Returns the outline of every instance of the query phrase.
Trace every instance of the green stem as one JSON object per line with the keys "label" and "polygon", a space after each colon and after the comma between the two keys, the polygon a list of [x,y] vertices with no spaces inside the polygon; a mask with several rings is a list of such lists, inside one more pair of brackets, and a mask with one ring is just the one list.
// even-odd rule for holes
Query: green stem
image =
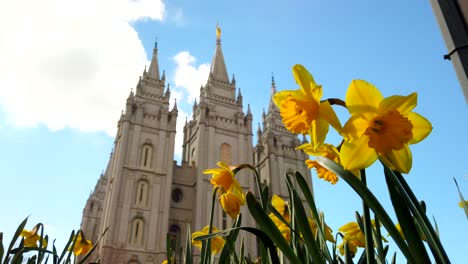
{"label": "green stem", "polygon": [[267,210],[267,206],[268,206],[266,199],[264,198],[262,194],[260,177],[257,170],[252,165],[248,164],[240,164],[234,171],[234,173],[237,174],[237,172],[245,168],[247,168],[253,171],[254,172],[257,185],[257,187],[258,195],[259,195],[262,207],[265,211]]}
{"label": "green stem", "polygon": [[[363,211],[364,225],[364,229],[366,245],[366,255],[367,263],[375,263],[374,248],[372,232],[373,232],[372,227],[370,216],[370,212],[369,208],[364,200],[363,201]],[[365,187],[366,185],[367,187],[366,178],[366,174],[364,169],[360,171],[361,175],[361,180]]]}
{"label": "green stem", "polygon": [[[208,234],[211,234],[213,230],[213,226],[214,210],[216,198],[216,195],[219,188],[219,186],[217,186],[213,189],[212,200],[212,204],[211,208],[210,217],[209,227]],[[207,240],[205,252],[203,252],[204,254],[204,258],[205,262],[209,264],[211,261],[211,238],[210,238]]]}

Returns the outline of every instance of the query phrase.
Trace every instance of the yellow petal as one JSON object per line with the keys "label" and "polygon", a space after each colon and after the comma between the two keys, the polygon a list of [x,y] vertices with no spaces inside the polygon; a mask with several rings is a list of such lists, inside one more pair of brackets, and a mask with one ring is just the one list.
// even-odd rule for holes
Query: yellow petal
{"label": "yellow petal", "polygon": [[353,115],[346,123],[342,130],[341,129],[340,133],[345,139],[346,140],[355,140],[361,137],[369,126],[369,120],[365,118],[361,115]]}
{"label": "yellow petal", "polygon": [[338,131],[340,131],[342,128],[341,124],[335,112],[328,101],[325,101],[320,103],[320,112],[319,110],[320,117],[324,118],[330,125]]}
{"label": "yellow petal", "polygon": [[302,91],[306,94],[310,94],[313,87],[317,86],[315,81],[313,77],[305,67],[299,64],[295,64],[292,69],[294,77],[297,83],[301,88]]}
{"label": "yellow petal", "polygon": [[397,109],[400,114],[405,115],[408,113],[416,106],[417,102],[417,93],[413,93],[407,96],[401,96],[397,95],[388,97],[386,98],[380,103],[378,112],[379,111],[380,113],[384,113],[390,110],[392,110]]}
{"label": "yellow petal", "polygon": [[217,254],[223,247],[225,243],[225,240],[222,238],[218,236],[215,236],[211,241],[211,250],[213,254]]}
{"label": "yellow petal", "polygon": [[192,236],[192,243],[193,245],[199,247],[200,249],[202,245],[202,241],[195,241],[194,239],[197,237],[208,234],[200,231],[195,231],[197,232],[193,232],[191,238]]}
{"label": "yellow petal", "polygon": [[346,104],[349,111],[352,115],[361,113],[366,112],[376,112],[380,103],[383,99],[383,97],[379,90],[373,85],[363,80],[353,80],[350,85],[347,92],[346,97]]}
{"label": "yellow petal", "polygon": [[273,96],[273,100],[277,107],[280,108],[281,108],[282,104],[283,101],[290,95],[296,98],[303,98],[304,96],[303,92],[300,90],[285,90],[277,92]]}
{"label": "yellow petal", "polygon": [[272,197],[271,202],[274,208],[281,214],[283,214],[285,209],[286,204],[284,200],[277,195],[275,193]]}
{"label": "yellow petal", "polygon": [[403,173],[407,173],[411,170],[412,164],[412,156],[409,148],[407,144],[405,144],[405,145],[402,149],[398,150],[393,150],[386,153],[380,156],[380,158],[384,164],[386,164],[390,169]]}
{"label": "yellow petal", "polygon": [[363,136],[357,140],[351,141],[346,141],[342,146],[340,153],[340,159],[344,169],[351,171],[352,170],[358,170],[366,168],[370,166],[377,159],[377,155],[374,149],[368,147],[368,136]]}
{"label": "yellow petal", "polygon": [[412,131],[413,137],[409,142],[409,144],[414,144],[419,142],[428,136],[432,130],[432,126],[430,122],[427,119],[417,113],[411,112],[406,115],[406,116],[409,120],[412,123],[413,127]]}
{"label": "yellow petal", "polygon": [[315,150],[321,145],[324,143],[325,139],[329,129],[329,125],[327,121],[326,120],[322,118],[318,118],[318,119],[313,120],[310,126],[309,131],[310,138],[311,142],[310,143],[313,149]]}
{"label": "yellow petal", "polygon": [[233,174],[230,168],[225,162],[221,161],[217,163],[218,166],[227,171],[231,173],[232,174]]}

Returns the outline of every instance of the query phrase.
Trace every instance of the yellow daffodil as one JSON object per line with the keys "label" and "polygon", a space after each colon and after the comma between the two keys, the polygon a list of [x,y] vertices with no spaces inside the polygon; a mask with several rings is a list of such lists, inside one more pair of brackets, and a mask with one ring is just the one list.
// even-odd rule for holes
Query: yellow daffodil
{"label": "yellow daffodil", "polygon": [[[168,260],[167,259],[163,261],[162,264],[169,264]],[[174,260],[175,259],[171,258],[170,264],[174,264]]]}
{"label": "yellow daffodil", "polygon": [[[223,247],[225,243],[225,240],[219,236],[217,236],[211,239],[211,251],[213,254],[217,254]],[[192,234],[192,244],[197,247],[201,249],[202,245],[202,241],[196,241],[194,240],[195,238],[203,235],[207,235],[209,231],[209,226],[205,226],[201,231],[197,231],[193,233]],[[215,233],[219,231],[216,227],[212,227],[212,233]]]}
{"label": "yellow daffodil", "polygon": [[[335,240],[333,236],[333,231],[329,226],[325,224],[325,238],[326,240],[334,243],[335,241]],[[317,233],[317,228],[318,230],[316,223],[312,218],[308,218],[308,221],[314,237],[315,237]]]}
{"label": "yellow daffodil", "polygon": [[203,174],[212,174],[211,184],[215,186],[221,186],[226,192],[231,186],[235,180],[234,176],[234,172],[232,170],[228,165],[221,161],[216,164],[221,168],[216,168],[208,169],[203,171]]}
{"label": "yellow daffodil", "polygon": [[361,247],[364,248],[365,246],[365,237],[364,233],[360,230],[359,225],[355,222],[349,222],[343,226],[338,229],[339,231],[340,232],[344,234],[343,241],[338,247],[341,255],[344,255],[344,244],[346,240],[346,242],[352,255],[354,256],[357,251],[357,247]]}
{"label": "yellow daffodil", "polygon": [[[458,205],[460,206],[458,207],[464,208],[464,205],[462,201],[460,201]],[[465,201],[464,202],[468,207],[468,200],[467,200]]]}
{"label": "yellow daffodil", "polygon": [[69,250],[72,250],[75,256],[81,255],[85,255],[92,249],[93,245],[91,241],[84,238],[83,237],[81,232],[79,232],[78,235],[73,238],[74,240],[76,239],[75,245],[74,245],[73,249],[69,248]]}
{"label": "yellow daffodil", "polygon": [[[314,150],[313,145],[306,143],[296,148],[302,150],[307,154],[313,156],[323,156],[332,160],[340,164],[340,155],[337,149],[332,145],[324,143]],[[315,168],[318,177],[335,185],[338,180],[338,176],[332,172],[320,165],[317,161],[308,159],[305,162],[308,168]]]}
{"label": "yellow daffodil", "polygon": [[[288,207],[288,203],[278,196],[279,195],[274,194],[272,197],[272,202],[271,200],[272,205],[280,214],[284,219],[285,221],[289,223],[290,221],[290,216]],[[282,234],[284,238],[288,241],[290,240],[290,235],[291,231],[289,227],[275,215],[272,213],[270,213],[269,216],[274,223],[278,228]]]}
{"label": "yellow daffodil", "polygon": [[203,171],[204,174],[212,174],[212,178],[210,182],[215,186],[219,186],[220,203],[224,211],[234,219],[239,215],[240,211],[240,206],[245,205],[245,196],[242,188],[239,183],[234,177],[234,173],[230,167],[223,162],[218,162],[217,165],[221,168],[214,168]]}
{"label": "yellow daffodil", "polygon": [[371,84],[362,80],[353,80],[350,85],[346,95],[346,104],[351,116],[343,128],[340,133],[344,137],[345,141],[340,151],[340,156],[341,162],[345,169],[349,170],[362,169],[368,167],[378,158],[391,169],[404,173],[408,173],[412,166],[412,157],[408,144],[412,144],[417,143],[425,138],[432,130],[432,126],[430,122],[420,115],[411,111],[416,106],[417,100],[417,94],[413,93],[407,96],[392,96],[384,99],[379,90]]}
{"label": "yellow daffodil", "polygon": [[[33,230],[29,231],[30,230],[23,229],[20,234],[21,237],[24,237],[24,246],[27,247],[36,247],[38,246],[37,243],[40,239],[40,237],[38,233],[37,234],[38,229],[37,225]],[[42,247],[45,248],[47,247],[47,242],[43,237],[42,242]]]}
{"label": "yellow daffodil", "polygon": [[327,101],[320,102],[322,95],[322,87],[316,83],[312,75],[308,72],[306,68],[298,64],[292,67],[294,77],[301,89],[295,90],[288,90],[277,92],[273,97],[274,102],[278,107],[284,123],[287,129],[294,133],[310,134],[311,139],[311,143],[314,149],[321,145],[324,141],[330,124],[337,130],[341,130],[341,125],[329,102]]}

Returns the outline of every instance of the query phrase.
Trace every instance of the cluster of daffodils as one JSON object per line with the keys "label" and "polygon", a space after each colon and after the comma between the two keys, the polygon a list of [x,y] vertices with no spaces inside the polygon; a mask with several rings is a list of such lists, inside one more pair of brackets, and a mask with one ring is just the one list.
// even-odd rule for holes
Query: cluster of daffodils
{"label": "cluster of daffodils", "polygon": [[[312,156],[323,156],[341,164],[344,168],[358,176],[360,170],[367,168],[379,159],[392,170],[407,174],[412,168],[412,158],[409,145],[417,143],[429,135],[432,129],[431,123],[420,115],[412,111],[417,103],[417,94],[413,93],[407,96],[401,96],[397,95],[384,98],[378,89],[372,84],[362,80],[353,80],[349,86],[344,104],[351,115],[343,127],[330,103],[336,100],[321,100],[322,92],[322,87],[316,83],[311,74],[301,65],[294,65],[293,72],[295,79],[301,89],[281,91],[274,95],[274,102],[278,107],[284,123],[287,129],[294,133],[299,133],[310,136],[310,142],[297,148]],[[309,168],[315,168],[319,177],[334,184],[339,180],[336,175],[322,167],[318,162],[308,159],[307,164]],[[336,147],[324,142],[330,125],[343,137],[343,141]]]}

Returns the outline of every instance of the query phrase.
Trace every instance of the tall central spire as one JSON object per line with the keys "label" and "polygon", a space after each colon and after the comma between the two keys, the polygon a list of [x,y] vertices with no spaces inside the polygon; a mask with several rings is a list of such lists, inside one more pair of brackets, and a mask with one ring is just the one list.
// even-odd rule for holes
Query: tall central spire
{"label": "tall central spire", "polygon": [[149,77],[158,80],[160,80],[160,74],[159,69],[158,56],[157,51],[158,53],[157,43],[157,39],[155,42],[155,46],[154,46],[152,59],[149,67],[148,74]]}
{"label": "tall central spire", "polygon": [[224,58],[221,46],[221,30],[219,26],[217,24],[216,29],[216,47],[214,56],[212,62],[211,67],[210,74],[214,80],[223,81],[221,82],[229,83],[229,80],[226,66],[224,60]]}

